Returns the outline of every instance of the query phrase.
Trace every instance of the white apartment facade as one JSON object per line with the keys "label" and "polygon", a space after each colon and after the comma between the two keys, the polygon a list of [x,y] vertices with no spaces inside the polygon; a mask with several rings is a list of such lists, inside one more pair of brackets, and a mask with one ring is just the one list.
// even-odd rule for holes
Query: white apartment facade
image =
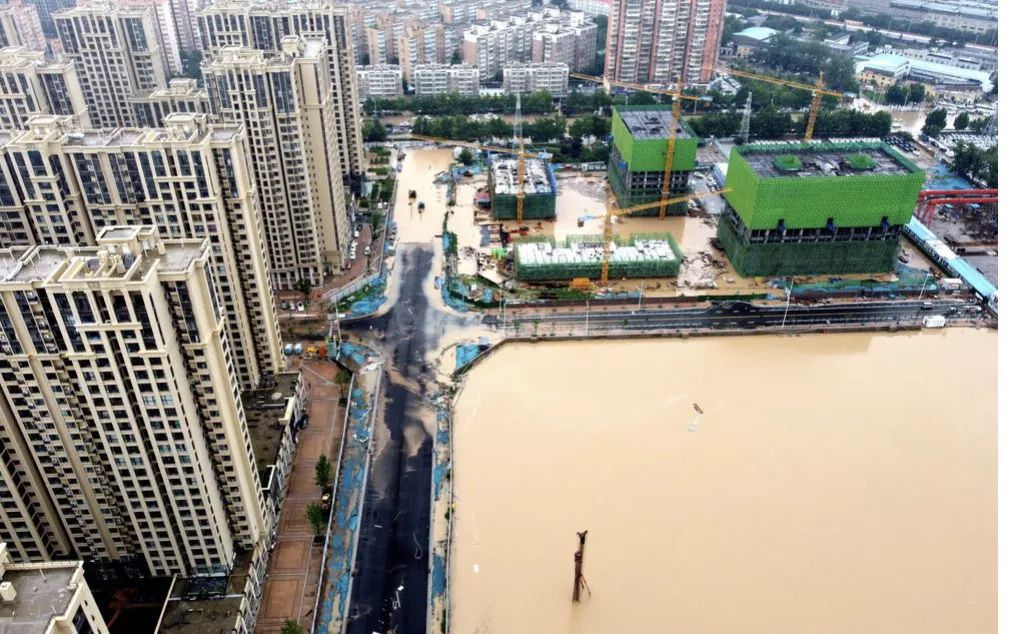
{"label": "white apartment facade", "polygon": [[106,227],[97,238],[97,247],[75,248],[46,246],[0,251],[0,386],[1,426],[25,445],[45,487],[37,493],[57,514],[60,522],[47,530],[64,533],[76,556],[91,561],[140,561],[152,576],[220,573],[231,568],[238,548],[254,548],[265,536],[262,497],[228,344],[222,336],[223,318],[211,271],[213,265],[210,240],[165,241],[153,227]]}
{"label": "white apartment facade", "polygon": [[414,73],[414,87],[416,96],[433,96],[444,94],[478,95],[480,88],[479,70],[475,67],[467,65],[431,64],[425,64],[416,66]]}
{"label": "white apartment facade", "polygon": [[208,90],[212,113],[220,120],[243,125],[248,135],[259,206],[265,229],[268,268],[274,289],[295,289],[302,279],[316,285],[348,264],[351,229],[342,186],[336,127],[332,94],[326,89],[330,84],[327,47],[322,39],[289,36],[282,40],[282,53],[272,55],[255,48],[227,47],[203,67],[205,85]]}
{"label": "white apartment facade", "polygon": [[503,91],[508,94],[524,94],[539,91],[546,91],[556,98],[565,96],[568,92],[568,80],[569,68],[566,64],[558,63],[531,63],[529,64],[507,64],[503,70]]}
{"label": "white apartment facade", "polygon": [[49,114],[74,117],[79,124],[86,127],[90,126],[87,106],[75,66],[70,60],[47,61],[43,53],[19,47],[0,48],[0,130],[25,129],[29,117],[38,114]]}
{"label": "white apartment facade", "polygon": [[358,90],[359,99],[363,101],[369,98],[392,99],[403,95],[403,76],[399,66],[387,64],[375,64],[368,66],[358,67],[356,71],[359,85]]}

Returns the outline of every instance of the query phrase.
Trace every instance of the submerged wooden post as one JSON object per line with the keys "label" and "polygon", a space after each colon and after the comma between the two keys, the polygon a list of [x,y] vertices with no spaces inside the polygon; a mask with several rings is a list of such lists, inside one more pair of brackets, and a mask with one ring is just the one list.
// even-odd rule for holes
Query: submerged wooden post
{"label": "submerged wooden post", "polygon": [[582,573],[582,567],[586,538],[588,531],[576,532],[579,539],[579,549],[574,555],[575,568],[572,601],[576,603],[580,602],[580,594],[581,588],[585,583]]}

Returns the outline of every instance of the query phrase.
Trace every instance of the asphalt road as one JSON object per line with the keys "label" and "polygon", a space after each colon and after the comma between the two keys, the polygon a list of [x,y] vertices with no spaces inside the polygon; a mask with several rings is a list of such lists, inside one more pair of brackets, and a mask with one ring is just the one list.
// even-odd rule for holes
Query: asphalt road
{"label": "asphalt road", "polygon": [[[765,306],[742,302],[727,302],[704,308],[672,309],[644,309],[640,311],[579,311],[564,313],[528,313],[520,315],[506,315],[504,324],[507,330],[518,324],[522,327],[538,324],[566,325],[572,328],[583,326],[587,331],[620,329],[637,330],[664,329],[732,329],[777,326],[800,326],[880,323],[909,323],[930,315],[942,315],[949,319],[977,317],[974,305],[959,301],[936,300],[927,302],[906,301],[859,302],[817,305]],[[501,317],[494,315],[485,320],[491,325],[498,325]]]}
{"label": "asphalt road", "polygon": [[376,431],[376,438],[390,437],[388,441],[372,460],[363,511],[347,632],[354,634],[394,631],[400,634],[424,634],[427,622],[427,608],[432,440],[419,417],[419,399],[425,383],[429,381],[428,371],[420,362],[432,342],[427,301],[422,286],[432,264],[433,251],[429,246],[407,245],[400,248],[398,265],[401,269],[399,299],[390,312],[381,317],[356,324],[355,330],[371,328],[385,334],[382,342],[373,342],[384,346],[393,374],[386,382],[384,413],[380,420],[387,432]]}

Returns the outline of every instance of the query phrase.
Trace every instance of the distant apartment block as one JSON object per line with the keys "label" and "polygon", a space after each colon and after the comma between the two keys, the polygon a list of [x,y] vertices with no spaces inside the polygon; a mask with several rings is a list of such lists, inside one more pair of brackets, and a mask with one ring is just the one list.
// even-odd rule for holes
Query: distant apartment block
{"label": "distant apartment block", "polygon": [[47,61],[43,53],[18,47],[0,48],[0,130],[26,129],[28,117],[38,114],[50,114],[74,117],[81,126],[90,126],[87,106],[74,64],[68,60]]}
{"label": "distant apartment block", "polygon": [[569,69],[567,65],[559,63],[532,63],[530,64],[509,64],[504,67],[502,88],[507,94],[528,93],[539,91],[547,91],[554,97],[564,97],[568,92],[568,79]]}
{"label": "distant apartment block", "polygon": [[281,371],[280,335],[266,265],[265,240],[249,162],[249,143],[241,127],[230,125],[205,125],[206,115],[176,114],[166,116],[166,127],[149,129],[82,130],[65,119],[39,116],[31,120],[27,132],[0,132],[4,167],[0,172],[0,244],[93,246],[103,227],[123,225],[156,225],[162,237],[211,240],[213,273],[224,318],[224,336],[231,354],[231,363],[242,389],[256,388],[263,377]]}
{"label": "distant apartment block", "polygon": [[84,576],[83,561],[46,562],[42,561],[15,563],[12,559],[5,543],[0,542],[0,620],[6,631],[45,634],[60,634],[74,632],[78,634],[108,634],[108,629]]}
{"label": "distant apartment block", "polygon": [[174,113],[186,113],[205,114],[209,112],[208,92],[198,87],[198,80],[186,78],[177,78],[169,81],[169,87],[142,92],[130,99],[134,114],[134,118],[138,127],[162,127],[167,116]]}
{"label": "distant apartment block", "polygon": [[0,250],[0,382],[0,426],[19,448],[15,473],[33,478],[39,486],[13,488],[14,503],[0,507],[0,525],[6,533],[11,509],[44,522],[22,540],[45,534],[34,546],[45,559],[72,556],[95,562],[132,561],[140,564],[151,576],[228,573],[240,549],[253,549],[264,542],[266,521],[261,490],[228,343],[221,336],[224,314],[214,282],[211,240],[162,240],[155,228],[106,226],[97,237],[97,247],[77,248],[46,246]]}
{"label": "distant apartment block", "polygon": [[411,20],[403,25],[402,32],[396,37],[396,54],[405,79],[412,81],[414,68],[419,64],[430,63],[449,63],[452,59],[452,51],[456,49],[452,31],[448,32],[442,24],[429,24],[416,20]]}
{"label": "distant apartment block", "polygon": [[55,13],[54,18],[64,52],[76,64],[92,124],[103,128],[128,127],[134,125],[133,112],[128,99],[137,93],[166,86],[170,71],[167,57],[161,47],[157,15],[152,8],[128,8],[97,1]]}
{"label": "distant apartment block", "polygon": [[468,65],[429,64],[415,66],[414,75],[414,87],[416,96],[433,96],[443,94],[477,95],[480,89],[479,72],[476,67]]}
{"label": "distant apartment block", "polygon": [[243,0],[217,0],[198,12],[200,47],[208,60],[229,46],[251,47],[270,53],[281,53],[282,38],[289,35],[322,36],[326,42],[326,55],[336,127],[337,143],[336,150],[340,163],[340,170],[346,177],[357,179],[364,170],[357,81],[348,6],[332,4],[326,0],[259,1]]}
{"label": "distant apartment block", "polygon": [[502,70],[506,64],[536,62],[564,63],[574,70],[581,70],[593,65],[596,45],[596,24],[583,14],[563,11],[550,7],[537,11],[474,23],[464,31],[460,48],[461,57],[465,63],[477,66],[482,82],[492,81]]}
{"label": "distant apartment block", "polygon": [[23,47],[31,50],[42,51],[46,50],[46,42],[37,8],[25,0],[8,0],[7,5],[0,5],[0,48],[11,46],[18,47]]}
{"label": "distant apartment block", "polygon": [[359,99],[364,100],[370,98],[392,99],[403,95],[403,76],[399,66],[386,64],[378,64],[359,68],[355,70],[358,78],[358,91]]}
{"label": "distant apartment block", "polygon": [[613,0],[606,51],[605,74],[607,78],[635,83],[669,85],[680,81],[689,84],[707,83],[711,79],[712,67],[717,62],[727,0]]}
{"label": "distant apartment block", "polygon": [[250,139],[249,147],[259,206],[265,229],[268,269],[275,288],[292,289],[303,279],[317,285],[348,262],[351,229],[341,179],[333,101],[327,87],[330,83],[327,47],[322,39],[291,36],[282,39],[282,52],[275,54],[252,48],[226,47],[202,68],[215,118],[244,126]]}
{"label": "distant apartment block", "polygon": [[567,4],[568,10],[582,12],[590,16],[609,16],[612,4],[610,0],[568,0]]}

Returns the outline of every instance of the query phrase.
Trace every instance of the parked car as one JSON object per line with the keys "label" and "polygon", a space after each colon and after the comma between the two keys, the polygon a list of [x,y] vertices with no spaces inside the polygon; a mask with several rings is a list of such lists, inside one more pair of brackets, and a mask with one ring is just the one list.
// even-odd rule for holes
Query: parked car
{"label": "parked car", "polygon": [[303,347],[301,343],[296,343],[294,346],[294,354],[299,355],[303,354]]}
{"label": "parked car", "polygon": [[289,343],[285,344],[283,350],[285,355],[290,355],[294,352],[294,348],[293,344]]}

